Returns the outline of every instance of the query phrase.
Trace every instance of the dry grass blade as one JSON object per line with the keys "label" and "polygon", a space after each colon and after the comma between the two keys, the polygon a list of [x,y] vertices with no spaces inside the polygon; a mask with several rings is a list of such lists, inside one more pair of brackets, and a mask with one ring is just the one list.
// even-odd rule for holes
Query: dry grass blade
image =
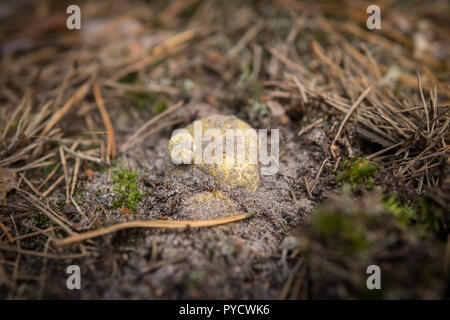
{"label": "dry grass blade", "polygon": [[364,91],[358,98],[347,113],[345,117],[341,123],[339,128],[334,139],[333,140],[331,145],[334,146],[339,137],[346,123],[354,111],[362,101],[370,92],[375,86],[377,84],[373,84],[364,90]]}
{"label": "dry grass blade", "polygon": [[99,85],[97,79],[93,85],[93,89],[96,102],[101,114],[104,123],[107,131],[107,157],[106,157],[108,164],[110,159],[114,159],[116,154],[116,145],[114,131],[110,118],[104,104],[103,98],[102,98]]}
{"label": "dry grass blade", "polygon": [[430,122],[429,118],[428,109],[423,92],[419,69],[417,67],[417,80],[419,87],[420,96],[423,103],[425,113],[427,128],[427,132],[430,132]]}
{"label": "dry grass blade", "polygon": [[91,156],[78,152],[76,152],[70,149],[65,146],[62,146],[62,149],[73,156],[81,159],[94,162],[101,165],[107,165],[107,164],[104,160]]}
{"label": "dry grass blade", "polygon": [[258,33],[262,29],[263,25],[263,21],[259,21],[259,22],[245,33],[235,46],[228,51],[227,55],[229,59],[233,59]]}
{"label": "dry grass blade", "polygon": [[46,206],[36,198],[25,190],[15,187],[14,189],[26,200],[31,204],[33,205],[42,212],[51,220],[61,227],[62,228],[68,233],[72,235],[76,233],[69,228],[66,224],[70,224],[66,221],[65,221],[59,216],[55,213],[50,208],[46,208]]}
{"label": "dry grass blade", "polygon": [[133,221],[125,222],[100,229],[69,237],[58,241],[54,244],[57,248],[71,245],[79,242],[115,232],[126,229],[135,228],[195,228],[208,227],[220,225],[238,221],[248,218],[254,215],[254,211],[246,213],[224,218],[209,220],[174,221],[161,220],[151,221]]}
{"label": "dry grass blade", "polygon": [[89,255],[89,253],[85,253],[65,254],[54,254],[36,251],[37,250],[31,250],[19,248],[1,243],[0,244],[0,249],[8,251],[16,252],[20,254],[46,258],[51,259],[68,260],[81,258]]}
{"label": "dry grass blade", "polygon": [[89,221],[89,218],[86,216],[81,208],[73,198],[71,196],[71,199],[70,199],[72,203],[75,207],[79,214],[87,221]]}
{"label": "dry grass blade", "polygon": [[46,197],[65,179],[65,177],[66,176],[62,175],[43,193],[43,196]]}
{"label": "dry grass blade", "polygon": [[73,173],[72,184],[70,192],[70,197],[72,198],[76,187],[76,183],[78,178],[78,174],[81,161],[80,162],[80,158],[77,157],[75,161],[74,171]]}
{"label": "dry grass blade", "polygon": [[[168,54],[175,51],[176,47],[192,39],[197,36],[200,32],[200,28],[193,28],[179,33],[169,38],[161,44],[154,47],[151,52],[150,55],[124,68],[111,77],[115,80],[119,79],[133,72],[140,70],[144,68],[153,62],[164,54]],[[205,30],[201,32],[206,33]]]}
{"label": "dry grass blade", "polygon": [[181,262],[185,260],[187,257],[187,255],[182,255],[180,256],[179,256],[160,261],[152,263],[141,270],[141,272],[142,274],[147,273],[156,269],[163,267],[163,266]]}
{"label": "dry grass blade", "polygon": [[9,231],[4,224],[0,221],[0,227],[4,232],[7,236],[10,242],[13,243],[14,241],[14,239]]}
{"label": "dry grass blade", "polygon": [[307,192],[310,199],[313,199],[313,196],[311,190],[309,186],[308,178],[305,175],[304,178],[305,188]]}
{"label": "dry grass blade", "polygon": [[69,189],[70,183],[70,179],[66,162],[66,158],[62,146],[60,146],[59,149],[60,157],[63,168],[65,181],[66,204],[68,204],[70,201],[70,187]]}
{"label": "dry grass blade", "polygon": [[323,121],[322,117],[314,122],[302,128],[297,134],[298,137],[303,135],[303,134],[316,127],[323,122]]}
{"label": "dry grass blade", "polygon": [[73,106],[84,98],[87,94],[89,90],[91,83],[89,80],[87,83],[86,83],[77,90],[73,95],[64,105],[64,106],[55,113],[43,129],[41,133],[43,136],[50,132],[50,131],[64,116]]}
{"label": "dry grass blade", "polygon": [[144,93],[165,93],[169,95],[178,95],[181,91],[178,89],[173,87],[156,84],[146,84],[145,86],[141,85],[124,84],[109,80],[107,80],[102,84],[109,87],[118,89],[122,91],[126,91]]}
{"label": "dry grass blade", "polygon": [[291,289],[294,278],[296,275],[296,274],[302,265],[304,259],[300,258],[295,265],[283,288],[278,298],[278,300],[284,300],[288,297],[290,289]]}
{"label": "dry grass blade", "polygon": [[183,101],[179,101],[179,102],[169,108],[163,112],[154,117],[148,121],[137,130],[133,135],[129,137],[126,141],[121,147],[121,152],[125,152],[130,148],[136,144],[137,142],[141,141],[141,136],[148,127],[149,127],[161,119],[170,114],[178,109],[183,105]]}
{"label": "dry grass blade", "polygon": [[17,237],[13,238],[13,241],[21,240],[24,239],[37,236],[37,235],[44,234],[51,231],[56,230],[59,228],[57,227],[50,227],[50,228],[43,230],[41,230],[25,234],[22,235]]}

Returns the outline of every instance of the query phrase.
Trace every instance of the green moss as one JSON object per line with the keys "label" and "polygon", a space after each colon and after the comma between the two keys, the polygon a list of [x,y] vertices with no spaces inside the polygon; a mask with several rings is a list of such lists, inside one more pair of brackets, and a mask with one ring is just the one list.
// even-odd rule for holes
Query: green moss
{"label": "green moss", "polygon": [[113,189],[116,194],[118,198],[111,204],[111,209],[126,208],[134,211],[141,200],[142,200],[143,196],[137,184],[137,172],[133,172],[129,170],[118,170],[113,178],[115,184]]}
{"label": "green moss", "polygon": [[130,73],[121,78],[119,81],[121,83],[129,84],[134,83],[138,80],[138,74],[137,72],[134,72]]}
{"label": "green moss", "polygon": [[326,32],[320,30],[315,32],[314,31],[313,36],[314,40],[318,42],[319,44],[324,45],[329,45],[330,43],[330,35]]}
{"label": "green moss", "polygon": [[[336,197],[315,212],[310,223],[306,224],[299,235],[300,253],[311,270],[311,297],[344,298],[422,299],[427,296],[441,297],[444,295],[446,277],[442,274],[446,271],[442,268],[445,258],[445,244],[436,242],[434,237],[420,237],[420,228],[405,225],[399,221],[399,217],[408,216],[412,221],[413,212],[420,215],[419,207],[410,205],[393,197],[383,199],[381,207],[374,193],[356,201],[344,196]],[[367,276],[366,271],[368,266],[374,264],[381,268],[382,290],[369,290],[366,285]],[[336,284],[345,287],[347,291],[336,291]]]}
{"label": "green moss", "polygon": [[289,233],[285,222],[281,220],[279,221],[280,227],[278,231],[280,233],[286,235],[284,236],[288,236]]}
{"label": "green moss", "polygon": [[263,88],[261,84],[258,80],[250,80],[249,85],[249,93],[254,97],[259,99],[262,94],[263,94]]}
{"label": "green moss", "polygon": [[41,168],[42,172],[46,175],[50,174],[52,170],[56,167],[57,163],[56,162],[54,163],[49,165]]}
{"label": "green moss", "polygon": [[322,208],[316,213],[314,227],[315,231],[323,240],[326,243],[332,244],[345,255],[356,255],[368,246],[368,242],[365,236],[364,230],[361,230],[360,224],[362,219],[364,221],[365,215],[361,214],[349,215],[339,211],[329,210]]}
{"label": "green moss", "polygon": [[41,213],[39,212],[35,212],[35,214],[33,217],[34,222],[37,227],[42,229],[46,229],[48,226],[49,221],[47,217]]}
{"label": "green moss", "polygon": [[134,101],[136,109],[140,110],[144,110],[148,108],[151,105],[157,102],[159,98],[159,94],[157,93],[136,92],[132,91],[126,91],[126,94]]}
{"label": "green moss", "polygon": [[412,207],[406,204],[399,200],[398,200],[396,196],[389,196],[391,197],[386,197],[382,199],[382,203],[385,209],[389,212],[393,214],[397,217],[399,221],[405,224],[409,223],[415,218],[416,214],[416,210]]}
{"label": "green moss", "polygon": [[73,198],[77,204],[81,204],[84,200],[84,196],[80,190],[78,189],[77,188],[74,192]]}
{"label": "green moss", "polygon": [[[167,108],[167,102],[163,99],[162,99],[160,94],[156,92],[142,92],[126,91],[126,95],[132,99],[137,110],[140,111],[151,109],[154,116],[166,110]],[[119,82],[127,84],[143,85],[141,84],[138,78],[138,74],[135,72],[127,75],[120,79]],[[156,65],[160,63],[159,59],[154,65]]]}
{"label": "green moss", "polygon": [[337,175],[337,180],[344,183],[349,183],[352,187],[354,191],[359,184],[371,188],[373,187],[373,175],[378,171],[379,167],[370,163],[368,159],[361,159],[357,157],[351,159],[345,159],[341,166],[341,172]]}
{"label": "green moss", "polygon": [[160,100],[156,102],[153,107],[153,115],[157,115],[165,111],[167,108],[168,107],[166,102],[162,100]]}
{"label": "green moss", "polygon": [[438,203],[431,198],[426,196],[421,196],[418,201],[417,218],[418,223],[422,224],[425,228],[434,232],[439,236],[446,240],[446,228],[448,233],[449,218],[448,211]]}
{"label": "green moss", "polygon": [[161,97],[159,93],[155,93],[151,92],[152,93],[135,92],[127,91],[126,94],[131,97],[137,110],[142,111],[150,109],[153,115],[156,115],[166,110],[167,108],[167,102],[163,99]]}
{"label": "green moss", "polygon": [[446,209],[427,196],[420,196],[416,204],[414,205],[409,205],[406,203],[393,196],[382,198],[382,204],[387,211],[395,215],[398,220],[404,224],[415,227],[420,235],[424,238],[431,231],[435,233],[438,237],[442,236],[445,241],[447,237],[443,234],[448,224],[445,219],[445,215]]}
{"label": "green moss", "polygon": [[199,288],[201,283],[205,276],[204,271],[200,270],[193,270],[188,273],[186,288],[190,291],[195,291]]}
{"label": "green moss", "polygon": [[[15,120],[13,121],[12,121],[8,128],[7,135],[14,133],[17,129],[18,123],[19,125],[19,120]],[[4,130],[2,126],[1,132],[2,131]]]}

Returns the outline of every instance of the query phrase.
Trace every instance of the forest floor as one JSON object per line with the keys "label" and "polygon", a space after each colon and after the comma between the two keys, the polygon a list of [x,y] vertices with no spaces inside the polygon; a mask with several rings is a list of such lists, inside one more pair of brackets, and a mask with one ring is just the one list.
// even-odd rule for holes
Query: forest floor
{"label": "forest floor", "polygon": [[[448,236],[450,192],[449,161],[450,37],[448,1],[381,1],[381,30],[366,29],[368,1],[331,1],[307,2],[284,0],[255,2],[182,0],[174,1],[86,1],[81,3],[82,30],[67,30],[65,1],[20,1],[0,5],[1,78],[0,85],[0,298],[147,299],[189,299],[430,298],[449,298],[450,241]],[[197,167],[172,165],[167,148],[173,130],[214,114],[234,115],[257,129],[280,129],[279,173],[262,177],[256,192],[221,183]],[[239,221],[203,228],[169,228],[180,221],[198,220],[202,223],[253,212]],[[382,272],[382,290],[367,290],[367,266],[379,265]],[[69,265],[81,267],[81,290],[69,290],[66,285]],[[194,197],[206,193],[216,195],[218,203],[192,203]],[[119,228],[132,221],[143,224],[138,228]],[[150,220],[168,226],[154,228]]]}

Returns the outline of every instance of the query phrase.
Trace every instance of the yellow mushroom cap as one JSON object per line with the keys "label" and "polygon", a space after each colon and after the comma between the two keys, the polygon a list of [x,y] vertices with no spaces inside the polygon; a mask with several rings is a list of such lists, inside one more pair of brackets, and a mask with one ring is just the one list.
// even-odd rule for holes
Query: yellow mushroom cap
{"label": "yellow mushroom cap", "polygon": [[[196,127],[196,121],[186,127],[182,134],[174,134],[169,142],[169,152],[175,164],[190,163],[198,166],[219,181],[232,186],[240,186],[252,190],[256,190],[259,186],[260,179],[259,174],[259,168],[256,161],[250,161],[251,157],[250,144],[249,139],[257,139],[257,133],[250,125],[234,116],[215,115],[198,120],[201,124],[201,132],[194,132]],[[196,134],[203,138],[204,131],[214,129],[218,134],[214,139],[222,139],[224,145],[222,160],[217,163],[211,163],[205,162],[201,154],[201,161],[198,163],[194,163],[196,152],[199,153],[204,151],[207,144],[202,139],[196,140]],[[235,142],[234,155],[227,154],[225,151],[226,147],[226,135],[227,129],[239,129],[246,132],[245,140],[244,161],[238,161],[237,148],[237,144]],[[186,131],[191,134],[186,136]],[[197,128],[199,127],[199,123],[197,123]]]}

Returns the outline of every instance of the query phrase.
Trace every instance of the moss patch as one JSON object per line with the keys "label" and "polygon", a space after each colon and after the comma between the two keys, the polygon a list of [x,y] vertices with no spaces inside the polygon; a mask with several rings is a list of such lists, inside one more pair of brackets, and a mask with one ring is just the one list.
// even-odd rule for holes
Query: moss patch
{"label": "moss patch", "polygon": [[[367,196],[357,202],[341,196],[324,206],[315,213],[314,218],[303,230],[300,236],[300,254],[306,261],[309,278],[309,293],[312,298],[350,298],[415,299],[422,299],[426,297],[442,298],[445,293],[445,278],[443,264],[444,249],[437,245],[433,237],[422,238],[417,229],[401,223],[397,216],[407,214],[411,209],[394,198],[381,205],[376,196]],[[365,284],[368,277],[366,270],[369,265],[378,265],[381,270],[381,285],[383,290],[369,290]]]}
{"label": "moss patch", "polygon": [[143,197],[142,193],[139,188],[137,182],[137,172],[133,172],[129,170],[118,170],[113,178],[114,184],[113,190],[117,195],[118,199],[114,200],[111,205],[111,209],[125,208],[129,209],[133,212]]}
{"label": "moss patch", "polygon": [[379,167],[375,165],[370,163],[369,160],[356,157],[352,159],[345,159],[340,167],[342,171],[338,174],[337,179],[339,181],[348,184],[350,184],[353,190],[357,189],[359,185],[362,185],[371,188],[373,187],[373,175],[378,171]]}

